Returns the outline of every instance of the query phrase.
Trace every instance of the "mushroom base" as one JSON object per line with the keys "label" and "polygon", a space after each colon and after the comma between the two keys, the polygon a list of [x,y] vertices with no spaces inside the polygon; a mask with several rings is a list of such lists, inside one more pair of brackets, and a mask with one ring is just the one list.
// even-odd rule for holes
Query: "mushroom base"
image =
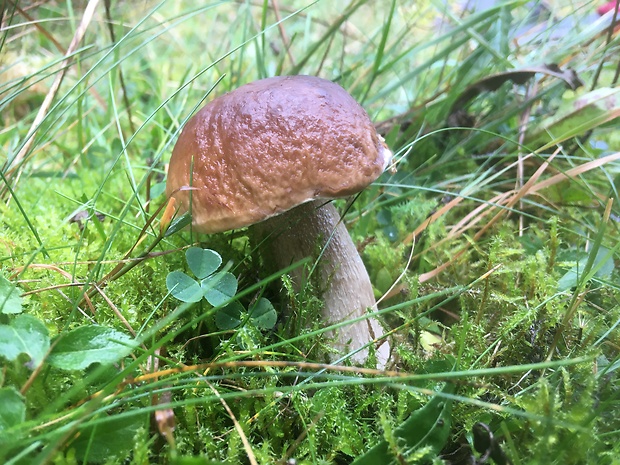
{"label": "mushroom base", "polygon": [[[321,292],[324,303],[322,315],[326,325],[342,322],[360,317],[377,308],[371,283],[365,267],[350,236],[333,204],[320,199],[300,205],[283,214],[271,218],[251,227],[251,236],[257,246],[266,266],[270,271],[281,269],[306,257],[320,259],[313,276],[309,277],[305,267],[298,268],[290,274],[296,291],[300,291],[304,283],[310,278]],[[341,327],[328,336],[333,338],[333,347],[342,353],[355,352],[350,359],[357,364],[364,363],[368,357],[368,348],[357,350],[385,334],[378,321],[372,317]],[[377,367],[385,368],[390,352],[389,343],[385,338],[376,342]]]}

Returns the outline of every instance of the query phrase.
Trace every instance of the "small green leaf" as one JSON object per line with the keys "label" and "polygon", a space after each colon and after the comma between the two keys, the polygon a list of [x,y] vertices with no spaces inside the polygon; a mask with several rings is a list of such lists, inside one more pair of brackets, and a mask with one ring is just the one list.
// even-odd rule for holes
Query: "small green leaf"
{"label": "small green leaf", "polygon": [[121,460],[126,457],[134,445],[134,437],[139,428],[144,425],[142,419],[134,417],[111,419],[102,423],[86,426],[80,429],[80,433],[76,440],[71,444],[71,448],[75,449],[77,458],[81,461],[92,463],[97,463],[110,462],[111,456]]}
{"label": "small green leaf", "polygon": [[[451,425],[451,400],[436,394],[425,406],[413,412],[410,417],[394,430],[394,437],[402,449],[413,452],[425,447],[433,454],[438,454],[445,445],[449,437]],[[353,461],[352,465],[366,465],[385,464],[394,462],[395,458],[393,453],[385,440],[377,444],[364,454]],[[455,386],[447,383],[441,393],[450,394],[455,393]]]}
{"label": "small green leaf", "polygon": [[190,213],[186,213],[181,216],[174,219],[169,226],[164,234],[164,237],[168,237],[176,233],[184,228],[190,224],[192,220]]}
{"label": "small green leaf", "polygon": [[184,302],[198,302],[202,299],[204,292],[199,283],[181,271],[174,271],[169,273],[166,279],[166,287],[175,298]]}
{"label": "small green leaf", "polygon": [[267,330],[271,329],[275,326],[277,319],[277,314],[275,309],[269,300],[261,297],[249,310],[250,317],[254,324],[259,328]]}
{"label": "small green leaf", "polygon": [[26,418],[26,408],[24,399],[20,393],[13,387],[0,388],[0,460],[6,459],[7,455],[12,453],[11,449],[15,449],[15,444],[17,440],[21,439],[25,436],[22,432],[24,423]]}
{"label": "small green leaf", "polygon": [[[576,286],[584,276],[589,258],[590,257],[586,256],[582,258],[558,280],[558,290],[561,292],[568,290]],[[604,279],[609,277],[613,271],[615,266],[613,254],[606,248],[601,246],[598,250],[593,265],[593,269],[597,271],[592,275],[595,277]]]}
{"label": "small green leaf", "polygon": [[12,283],[4,277],[0,275],[0,313],[9,314],[17,314],[22,312],[22,301],[19,289]]}
{"label": "small green leaf", "polygon": [[118,154],[122,152],[123,150],[123,144],[119,138],[114,138],[111,143],[110,146],[112,155],[113,154]]}
{"label": "small green leaf", "polygon": [[160,182],[152,185],[150,191],[150,195],[151,199],[155,199],[161,195],[165,192],[165,187],[166,183],[164,182]]}
{"label": "small green leaf", "polygon": [[525,141],[525,146],[536,147],[545,144],[540,150],[553,146],[568,139],[592,130],[620,116],[620,88],[599,88],[582,94],[578,93],[574,98],[563,103],[561,108],[549,117],[539,122],[536,126],[536,130],[531,133]]}
{"label": "small green leaf", "polygon": [[582,276],[587,262],[587,257],[581,260],[574,266],[567,271],[558,281],[558,291],[561,292],[568,290],[576,286],[579,280],[580,276]]}
{"label": "small green leaf", "polygon": [[236,293],[238,285],[236,277],[230,273],[226,272],[210,276],[201,281],[201,286],[203,289],[205,298],[212,306],[219,306],[225,303],[233,297]]}
{"label": "small green leaf", "polygon": [[186,250],[186,258],[190,269],[198,279],[203,279],[214,273],[220,266],[222,262],[221,256],[215,251],[208,249],[204,249],[197,247],[192,247]]}
{"label": "small green leaf", "polygon": [[116,362],[130,353],[136,342],[130,337],[114,329],[101,326],[90,325],[81,327],[59,337],[48,359],[49,363],[55,367],[67,370],[82,370],[94,363],[109,364]]}
{"label": "small green leaf", "polygon": [[25,416],[26,410],[24,400],[20,393],[12,387],[0,388],[0,410],[0,433],[25,421]]}
{"label": "small green leaf", "polygon": [[610,278],[615,268],[614,256],[607,247],[600,246],[597,253],[593,267],[596,271],[595,270],[594,276],[601,279],[606,279]]}
{"label": "small green leaf", "polygon": [[239,302],[235,301],[218,310],[215,315],[215,323],[219,330],[228,330],[236,328],[240,325],[242,320],[241,315],[244,310],[244,308]]}
{"label": "small green leaf", "polygon": [[48,330],[42,322],[33,316],[24,314],[18,316],[11,321],[9,325],[0,325],[0,356],[10,361],[14,360],[22,353],[29,355],[31,359],[27,366],[33,370],[42,362],[50,346],[50,342]]}

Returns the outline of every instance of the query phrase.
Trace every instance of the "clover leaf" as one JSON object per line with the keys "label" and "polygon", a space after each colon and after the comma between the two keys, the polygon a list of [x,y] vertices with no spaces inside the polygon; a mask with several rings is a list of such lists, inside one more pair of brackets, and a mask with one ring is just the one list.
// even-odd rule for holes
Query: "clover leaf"
{"label": "clover leaf", "polygon": [[184,302],[198,302],[204,298],[212,305],[216,307],[222,305],[234,297],[237,291],[238,283],[235,276],[227,272],[216,273],[222,263],[222,257],[214,250],[191,247],[186,252],[186,259],[189,267],[197,280],[178,270],[168,274],[166,281],[167,288],[174,297]]}
{"label": "clover leaf", "polygon": [[259,298],[249,310],[250,318],[256,327],[261,329],[270,330],[275,326],[277,319],[277,313],[271,302],[265,298]]}
{"label": "clover leaf", "polygon": [[[251,306],[248,312],[249,319],[257,328],[267,330],[271,329],[275,326],[277,319],[277,314],[273,306],[269,300],[264,298],[260,298]],[[244,319],[243,315],[244,307],[237,302],[232,302],[221,309],[216,313],[215,318],[216,327],[221,330],[229,330],[240,326]]]}
{"label": "clover leaf", "polygon": [[219,268],[222,263],[222,257],[216,252],[209,249],[204,249],[197,247],[191,247],[186,252],[186,258],[189,268],[198,279],[203,279],[214,273]]}
{"label": "clover leaf", "polygon": [[199,302],[203,296],[203,291],[199,283],[181,271],[174,271],[169,273],[166,279],[167,288],[174,297],[183,302]]}
{"label": "clover leaf", "polygon": [[22,312],[22,301],[19,290],[17,287],[4,277],[0,275],[0,313],[9,314],[17,314]]}
{"label": "clover leaf", "polygon": [[215,323],[219,330],[230,330],[239,326],[242,321],[242,314],[245,308],[238,302],[233,302],[220,309],[215,315]]}
{"label": "clover leaf", "polygon": [[[187,265],[197,280],[181,271],[173,271],[166,277],[166,286],[173,297],[184,302],[200,302],[203,298],[214,307],[222,307],[215,313],[215,324],[221,330],[229,330],[238,327],[243,321],[244,306],[236,301],[232,301],[238,290],[238,280],[233,274],[223,270],[218,272],[222,262],[221,256],[213,250],[196,247],[190,247],[186,252]],[[277,314],[271,302],[264,298],[259,298],[251,307],[248,313],[250,321],[258,328],[267,330],[273,328],[277,320]]]}
{"label": "clover leaf", "polygon": [[201,286],[204,292],[205,299],[213,306],[220,306],[232,298],[236,294],[238,285],[236,277],[230,273],[226,272],[210,276],[201,281]]}

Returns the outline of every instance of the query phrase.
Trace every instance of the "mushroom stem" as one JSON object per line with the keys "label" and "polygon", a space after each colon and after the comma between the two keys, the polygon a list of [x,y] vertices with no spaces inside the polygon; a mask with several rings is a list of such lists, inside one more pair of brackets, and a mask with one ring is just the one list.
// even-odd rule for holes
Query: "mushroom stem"
{"label": "mushroom stem", "polygon": [[[297,261],[309,256],[320,260],[315,275],[310,277],[321,292],[324,303],[323,318],[328,325],[360,317],[377,308],[370,279],[360,256],[335,207],[324,200],[314,200],[300,205],[286,213],[268,219],[251,227],[251,236],[259,246],[260,252],[267,267],[281,269]],[[333,347],[340,352],[356,350],[383,335],[383,330],[376,319],[369,318],[340,328],[330,336],[334,337]],[[390,349],[388,341],[383,338],[376,349],[377,366],[382,368],[386,365]],[[296,292],[300,290],[309,277],[307,270],[300,268],[291,273]],[[369,350],[363,349],[351,356],[352,362],[360,364],[367,360]]]}

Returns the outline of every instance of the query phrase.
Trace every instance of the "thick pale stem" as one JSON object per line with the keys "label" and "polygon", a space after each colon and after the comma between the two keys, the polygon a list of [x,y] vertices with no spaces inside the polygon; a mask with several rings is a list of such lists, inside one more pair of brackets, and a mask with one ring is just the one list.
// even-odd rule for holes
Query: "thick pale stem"
{"label": "thick pale stem", "polygon": [[[332,204],[318,200],[303,204],[286,213],[269,219],[253,226],[252,234],[260,246],[260,251],[267,266],[274,269],[281,269],[301,259],[309,256],[315,259],[321,254],[315,275],[311,277],[313,283],[319,287],[324,303],[323,319],[326,325],[337,323],[356,318],[376,309],[376,304],[371,283],[365,267],[348,232],[340,219],[340,215]],[[334,336],[334,347],[340,352],[353,351],[383,335],[383,330],[377,320],[371,318],[339,328]],[[387,340],[382,340],[376,350],[378,367],[384,367],[388,359],[390,348]],[[305,270],[298,269],[292,276],[297,292],[306,280]],[[354,363],[364,363],[368,356],[368,350],[364,349],[352,356]]]}

